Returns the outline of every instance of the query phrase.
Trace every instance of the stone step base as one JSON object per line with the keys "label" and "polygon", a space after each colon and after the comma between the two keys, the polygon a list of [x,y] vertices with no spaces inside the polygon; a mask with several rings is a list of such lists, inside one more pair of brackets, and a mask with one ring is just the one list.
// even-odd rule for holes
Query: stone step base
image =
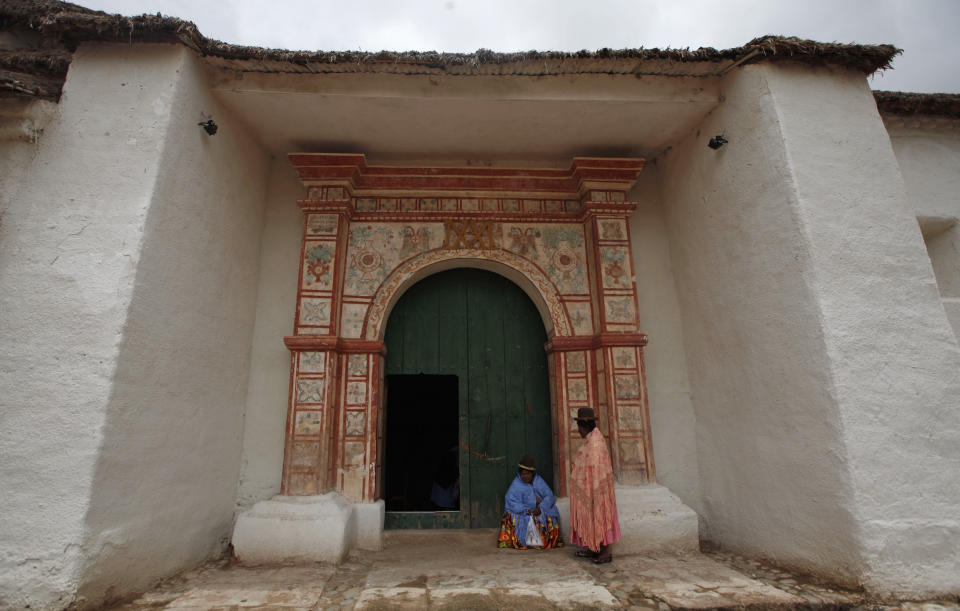
{"label": "stone step base", "polygon": [[351,549],[379,550],[382,546],[384,507],[383,501],[355,505],[336,493],[315,496],[276,496],[266,501],[259,502],[238,516],[232,539],[235,554],[240,561],[249,565],[287,563],[329,562],[338,564],[344,560]]}
{"label": "stone step base", "polygon": [[[638,486],[616,486],[615,490],[622,538],[613,548],[614,554],[641,554],[664,551],[675,552],[699,550],[699,523],[697,514],[664,486],[656,484]],[[560,512],[564,541],[570,541],[569,516],[569,498],[557,499],[557,506]]]}
{"label": "stone step base", "polygon": [[[353,504],[337,493],[314,496],[276,496],[269,500],[259,502],[238,517],[233,534],[234,553],[241,562],[251,565],[284,563],[321,562],[341,563],[352,549],[379,550],[383,544],[384,502]],[[639,554],[663,551],[675,552],[696,551],[699,546],[697,514],[683,503],[664,486],[652,484],[641,486],[617,486],[616,493],[622,539],[613,547],[616,554]],[[569,500],[563,497],[557,500],[564,540],[569,542]]]}

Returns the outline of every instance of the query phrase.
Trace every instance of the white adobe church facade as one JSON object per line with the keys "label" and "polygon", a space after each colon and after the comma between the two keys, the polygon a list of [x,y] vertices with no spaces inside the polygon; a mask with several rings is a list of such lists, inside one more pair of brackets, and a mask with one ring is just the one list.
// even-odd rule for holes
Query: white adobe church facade
{"label": "white adobe church facade", "polygon": [[[542,393],[517,409],[543,418],[543,457],[560,495],[575,445],[568,415],[579,406],[597,407],[617,465],[621,511],[639,550],[650,544],[650,502],[670,509],[676,546],[701,540],[878,592],[914,596],[960,592],[960,254],[960,123],[957,97],[871,93],[865,77],[888,64],[896,49],[767,38],[738,49],[507,55],[300,54],[221,45],[174,18],[116,18],[54,1],[3,7],[5,60],[0,103],[0,504],[0,606],[91,606],[138,591],[229,549],[296,557],[298,541],[334,557],[354,546],[376,547],[390,518],[386,459],[389,376],[439,373],[394,359],[404,351],[390,335],[406,295],[439,273],[478,268],[521,288],[541,326]],[[525,451],[498,433],[500,403],[470,393],[504,357],[461,376],[460,472],[475,492],[474,525],[482,523],[482,497],[499,475],[487,469]],[[300,511],[306,530],[292,534],[276,524]],[[450,306],[451,329],[469,325],[472,315]]]}

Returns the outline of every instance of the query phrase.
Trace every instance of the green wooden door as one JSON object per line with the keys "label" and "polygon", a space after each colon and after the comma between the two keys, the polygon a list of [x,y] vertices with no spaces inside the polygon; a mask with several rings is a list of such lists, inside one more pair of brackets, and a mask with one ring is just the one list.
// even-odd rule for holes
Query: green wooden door
{"label": "green wooden door", "polygon": [[[503,495],[515,474],[517,461],[526,453],[535,456],[539,473],[552,485],[552,441],[544,325],[534,305],[519,287],[495,273],[472,269],[456,269],[430,276],[409,289],[400,299],[390,316],[386,331],[386,391],[387,429],[384,442],[390,448],[391,407],[390,376],[424,374],[457,376],[457,393],[449,409],[456,409],[459,417],[460,511],[387,512],[387,528],[480,528],[497,526],[503,511]],[[411,409],[407,403],[394,402],[394,410]]]}

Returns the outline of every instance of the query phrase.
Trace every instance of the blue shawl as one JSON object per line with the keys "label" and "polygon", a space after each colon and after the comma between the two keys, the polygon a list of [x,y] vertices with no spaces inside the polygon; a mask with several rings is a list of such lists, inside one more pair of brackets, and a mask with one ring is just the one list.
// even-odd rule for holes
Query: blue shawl
{"label": "blue shawl", "polygon": [[525,543],[529,521],[527,511],[535,511],[537,498],[541,499],[540,506],[541,514],[533,517],[539,525],[545,526],[547,516],[558,522],[559,514],[552,491],[541,476],[535,475],[532,484],[525,484],[517,474],[505,495],[505,510],[512,516],[517,539],[521,545]]}

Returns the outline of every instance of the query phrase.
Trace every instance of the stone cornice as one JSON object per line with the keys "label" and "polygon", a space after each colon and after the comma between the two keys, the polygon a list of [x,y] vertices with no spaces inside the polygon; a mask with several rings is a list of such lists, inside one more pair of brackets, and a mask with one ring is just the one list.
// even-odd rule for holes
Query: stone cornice
{"label": "stone cornice", "polygon": [[351,221],[406,222],[440,222],[450,219],[480,219],[492,221],[511,222],[536,220],[546,222],[563,222],[568,223],[572,220],[582,221],[589,216],[600,215],[630,215],[636,208],[636,202],[589,202],[581,205],[577,211],[556,213],[520,211],[515,212],[503,211],[418,211],[357,211],[351,203],[343,201],[298,200],[298,206],[305,212],[331,214],[343,214]]}
{"label": "stone cornice", "polygon": [[549,353],[588,350],[616,346],[635,346],[642,347],[648,344],[648,335],[641,333],[604,333],[590,336],[555,336],[545,344],[544,349]]}
{"label": "stone cornice", "polygon": [[346,338],[334,336],[308,335],[284,336],[284,344],[290,351],[331,351],[341,353],[372,353],[386,355],[386,344],[381,341],[368,340],[353,338]]}
{"label": "stone cornice", "polygon": [[575,157],[568,169],[538,168],[440,167],[415,167],[369,166],[363,154],[291,153],[289,157],[303,184],[311,193],[310,200],[319,197],[343,201],[353,198],[403,197],[413,193],[420,197],[495,197],[499,194],[516,198],[579,200],[583,202],[623,202],[626,194],[633,186],[645,162],[640,158],[603,158]]}

